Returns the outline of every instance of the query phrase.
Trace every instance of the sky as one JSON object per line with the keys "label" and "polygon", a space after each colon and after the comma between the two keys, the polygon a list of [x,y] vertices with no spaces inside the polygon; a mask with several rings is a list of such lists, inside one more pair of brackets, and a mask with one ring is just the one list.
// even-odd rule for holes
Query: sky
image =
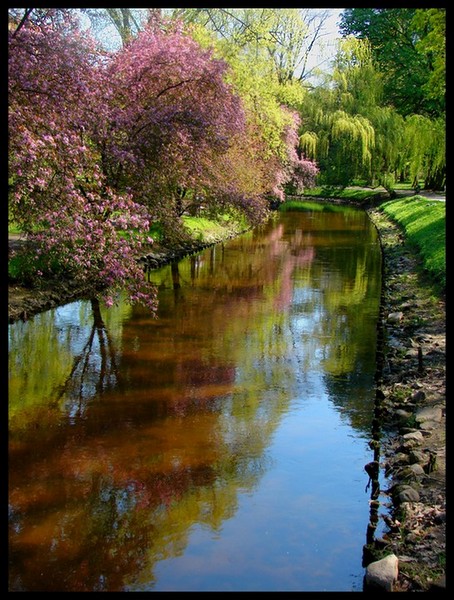
{"label": "sky", "polygon": [[328,10],[330,15],[325,24],[324,30],[326,32],[321,39],[323,45],[319,45],[318,48],[314,48],[314,52],[310,57],[308,63],[309,67],[318,66],[323,70],[328,69],[330,60],[332,60],[336,51],[336,42],[341,36],[337,24],[344,9],[343,8],[327,9],[320,8],[321,11]]}

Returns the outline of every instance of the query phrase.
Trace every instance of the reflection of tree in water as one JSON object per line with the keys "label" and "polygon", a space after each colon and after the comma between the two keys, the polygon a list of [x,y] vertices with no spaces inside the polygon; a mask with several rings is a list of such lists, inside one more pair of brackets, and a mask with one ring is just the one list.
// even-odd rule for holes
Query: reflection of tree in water
{"label": "reflection of tree in water", "polygon": [[[68,591],[125,591],[152,588],[157,561],[182,555],[194,526],[221,530],[224,521],[236,514],[239,493],[253,490],[269,467],[267,448],[290,399],[289,386],[301,376],[305,352],[294,352],[303,332],[295,324],[305,325],[304,317],[314,297],[293,295],[295,271],[303,288],[315,250],[308,244],[288,243],[281,231],[262,244],[266,260],[246,251],[227,263],[216,247],[203,256],[169,266],[162,291],[167,297],[160,308],[160,320],[152,321],[139,308],[116,334],[107,314],[102,318],[98,302],[92,300],[89,324],[60,391],[71,419],[39,440],[38,458],[36,430],[31,431],[25,470],[18,461],[12,468],[17,508],[25,525],[13,535],[13,577],[25,590]],[[31,549],[30,531],[39,529],[42,539]],[[306,305],[297,305],[289,324],[285,309],[299,300]],[[345,294],[334,288],[328,297],[344,301]],[[15,459],[23,461],[23,442]],[[88,406],[89,399],[96,397],[102,401]],[[198,285],[197,302],[190,291]],[[125,385],[118,380],[121,371]],[[288,339],[287,326],[293,335]]]}
{"label": "reflection of tree in water", "polygon": [[87,340],[81,351],[74,357],[71,371],[62,385],[57,400],[67,395],[68,403],[67,410],[71,418],[80,417],[85,413],[87,400],[94,395],[101,394],[110,388],[119,385],[120,379],[117,363],[117,359],[114,345],[101,315],[99,299],[93,298],[91,304],[93,319],[93,324]]}

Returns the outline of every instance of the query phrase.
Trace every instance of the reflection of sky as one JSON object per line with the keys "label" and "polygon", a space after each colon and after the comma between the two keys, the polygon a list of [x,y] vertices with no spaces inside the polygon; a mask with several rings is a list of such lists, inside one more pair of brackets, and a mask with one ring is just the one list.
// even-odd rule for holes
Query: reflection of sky
{"label": "reflection of sky", "polygon": [[57,326],[78,324],[79,321],[81,308],[83,303],[79,301],[73,302],[57,308],[55,311],[55,322]]}
{"label": "reflection of sky", "polygon": [[[76,301],[37,315],[25,322],[20,321],[9,326],[10,377],[15,383],[13,389],[24,397],[50,399],[49,392],[59,397],[64,389],[62,411],[73,417],[82,411],[82,399],[86,400],[96,395],[101,384],[103,388],[116,382],[116,376],[111,372],[112,362],[111,350],[117,360],[120,348],[117,342],[121,339],[122,323],[119,317],[124,313],[111,309],[107,315],[109,328],[95,329],[93,310],[90,301]],[[43,377],[29,377],[22,360],[21,349],[28,357],[31,352],[37,361],[44,360],[46,367],[41,370]],[[33,341],[35,337],[39,340],[41,334],[46,345],[40,350]],[[104,362],[105,366],[102,383],[99,376]],[[9,397],[13,406],[18,399],[13,396]],[[107,334],[112,341],[112,345],[107,344]],[[104,341],[101,349],[100,335]]]}
{"label": "reflection of sky", "polygon": [[[67,413],[70,419],[83,415],[86,409],[86,403],[80,401],[95,396],[99,382],[99,375],[102,364],[102,358],[99,339],[96,332],[91,345],[88,349],[87,344],[93,329],[93,318],[90,303],[86,302],[74,302],[58,308],[55,313],[55,326],[58,331],[58,337],[62,344],[68,344],[75,361],[80,355],[84,355],[72,378],[74,383],[78,388],[78,394],[74,394],[73,389],[62,406],[63,413]],[[79,376],[83,367],[84,369],[83,376]]]}
{"label": "reflection of sky", "polygon": [[[362,591],[362,578],[351,572],[362,573],[360,548],[364,542],[364,526],[369,516],[363,468],[369,454],[365,441],[352,445],[352,429],[343,422],[327,398],[320,376],[312,376],[308,386],[295,397],[288,412],[276,430],[271,444],[266,448],[267,468],[256,488],[240,493],[235,517],[224,521],[220,530],[213,530],[202,524],[193,525],[184,554],[156,563],[152,580],[126,586],[127,591]],[[351,473],[350,485],[345,484],[346,473]]]}
{"label": "reflection of sky", "polygon": [[[320,326],[327,312],[322,291],[296,281],[292,290],[292,303],[279,328],[280,342],[270,342],[269,350],[236,367],[236,384],[252,386],[261,408],[255,413],[254,425],[259,427],[259,414],[267,424],[278,417],[282,421],[273,427],[272,440],[260,460],[263,472],[257,485],[239,494],[238,507],[234,519],[225,520],[219,532],[199,523],[192,528],[188,544],[183,555],[156,563],[152,581],[127,585],[126,591],[344,591],[362,591],[360,548],[364,542],[364,524],[368,522],[369,508],[364,490],[366,482],[363,466],[370,458],[370,450],[361,432],[352,431],[351,423],[333,402],[326,387],[322,361],[326,347],[334,340]],[[242,454],[251,452],[252,432],[245,428],[244,440],[238,436],[239,426],[225,406],[224,441],[237,445],[242,442]],[[249,340],[251,354],[260,346],[254,336],[261,340],[266,337],[265,330],[254,332]],[[282,415],[271,409],[280,397],[287,408]],[[262,374],[262,380],[251,383],[251,365]],[[290,368],[289,376],[285,377],[280,361],[285,361]],[[277,358],[275,354],[278,348],[284,353]],[[352,476],[346,486],[346,476],[349,472]],[[244,406],[249,397],[244,394]]]}
{"label": "reflection of sky", "polygon": [[54,315],[54,324],[55,328],[58,332],[58,339],[63,344],[69,344],[69,348],[73,354],[77,355],[81,352],[86,344],[93,326],[93,319],[91,312],[90,304],[85,301],[77,301],[63,306],[56,309]]}

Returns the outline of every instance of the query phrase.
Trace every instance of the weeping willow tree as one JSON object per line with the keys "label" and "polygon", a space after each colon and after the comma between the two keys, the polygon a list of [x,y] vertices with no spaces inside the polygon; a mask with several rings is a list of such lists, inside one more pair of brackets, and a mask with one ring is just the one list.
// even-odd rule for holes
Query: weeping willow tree
{"label": "weeping willow tree", "polygon": [[339,106],[349,113],[354,114],[360,113],[366,115],[374,107],[383,103],[383,79],[381,74],[374,66],[371,46],[367,39],[360,39],[349,36],[340,42],[338,51],[334,60],[332,79],[332,84]]}
{"label": "weeping willow tree", "polygon": [[423,116],[414,114],[406,119],[404,145],[406,149],[407,171],[408,176],[415,186],[423,179],[425,188],[441,190],[445,184],[446,174],[445,163],[446,159],[445,120],[440,118],[435,121]]}
{"label": "weeping willow tree", "polygon": [[442,190],[445,184],[446,172],[445,166],[446,162],[445,120],[441,118],[434,120],[422,115],[415,114],[405,118],[391,107],[375,107],[372,120],[376,134],[376,144],[372,159],[373,169],[373,175],[382,186],[391,191],[396,181],[410,181],[414,187],[422,180],[426,189]]}
{"label": "weeping willow tree", "polygon": [[371,179],[372,153],[375,146],[375,132],[374,128],[368,119],[360,114],[352,115],[343,110],[326,111],[318,110],[313,119],[313,124],[316,130],[304,131],[299,138],[300,150],[309,158],[314,159],[320,164],[322,173],[321,183],[346,185],[355,179]]}
{"label": "weeping willow tree", "polygon": [[391,107],[385,106],[374,106],[368,112],[368,116],[374,128],[375,134],[375,145],[372,153],[371,164],[371,174],[369,183],[373,185],[381,185],[391,192],[394,188],[396,182],[402,180],[405,176],[406,162],[405,157],[405,153],[402,148],[402,144],[404,136],[405,122],[404,118]]}
{"label": "weeping willow tree", "polygon": [[363,168],[370,169],[371,151],[375,143],[375,131],[368,119],[359,114],[354,115],[350,115],[344,111],[339,110],[326,116],[330,128],[331,136],[334,140],[339,140],[346,149],[350,148],[357,151],[356,162],[359,168]]}
{"label": "weeping willow tree", "polygon": [[348,39],[343,41],[335,61],[334,70],[326,83],[312,92],[302,108],[303,127],[300,138],[300,149],[306,155],[316,160],[320,164],[321,174],[319,178],[321,184],[347,185],[356,179],[370,180],[372,176],[372,158],[376,142],[375,130],[368,113],[376,103],[381,91],[380,81],[371,64],[370,48],[365,40]]}
{"label": "weeping willow tree", "polygon": [[306,131],[300,136],[299,141],[299,146],[304,155],[309,159],[313,160],[317,157],[318,143],[318,138],[317,134],[313,131]]}
{"label": "weeping willow tree", "polygon": [[383,93],[383,78],[376,68],[368,41],[349,37],[342,42],[335,60],[333,72],[323,85],[308,94],[302,107],[302,128],[300,132],[300,147],[305,155],[317,161],[320,167],[319,184],[347,185],[359,180],[368,185],[382,185],[391,192],[397,181],[409,180],[415,184],[423,178],[425,188],[442,189],[445,183],[445,118],[434,119],[416,114],[405,118],[392,106],[386,104],[387,99]]}

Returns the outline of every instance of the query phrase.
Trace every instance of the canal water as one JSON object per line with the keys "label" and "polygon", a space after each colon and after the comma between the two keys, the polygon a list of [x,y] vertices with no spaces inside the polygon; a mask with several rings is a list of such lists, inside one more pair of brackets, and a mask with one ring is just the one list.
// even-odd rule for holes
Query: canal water
{"label": "canal water", "polygon": [[158,288],[159,306],[157,317],[123,302],[109,309],[95,301],[74,302],[9,326],[9,591],[363,591],[362,554],[370,512],[365,464],[373,459],[370,442],[373,416],[376,335],[381,285],[380,247],[375,229],[365,211],[315,203],[311,210],[278,214],[272,221],[237,238],[149,273]]}

